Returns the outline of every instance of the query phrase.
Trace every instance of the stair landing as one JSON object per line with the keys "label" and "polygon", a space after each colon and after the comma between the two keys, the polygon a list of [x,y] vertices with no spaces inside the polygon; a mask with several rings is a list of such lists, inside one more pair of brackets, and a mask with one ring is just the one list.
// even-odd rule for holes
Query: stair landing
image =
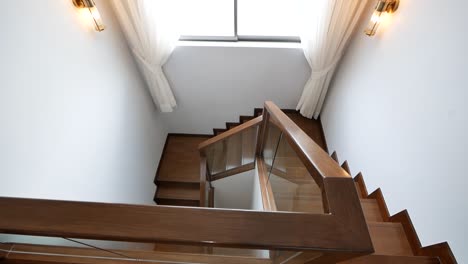
{"label": "stair landing", "polygon": [[199,206],[200,166],[200,156],[198,150],[198,145],[212,136],[209,135],[168,134],[162,157],[156,175],[155,183],[159,186],[154,199],[157,204],[166,205],[189,206]]}

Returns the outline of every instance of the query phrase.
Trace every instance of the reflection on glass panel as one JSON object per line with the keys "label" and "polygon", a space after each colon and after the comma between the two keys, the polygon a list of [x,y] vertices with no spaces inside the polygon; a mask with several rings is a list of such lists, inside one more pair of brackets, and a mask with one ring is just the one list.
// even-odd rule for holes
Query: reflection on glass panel
{"label": "reflection on glass panel", "polygon": [[271,186],[276,205],[278,211],[289,211],[315,213],[324,213],[321,190],[308,171],[289,143],[286,135],[282,134],[279,141],[273,160],[273,164],[270,171],[269,182]]}
{"label": "reflection on glass panel", "polygon": [[177,15],[180,20],[179,22],[180,32],[182,36],[234,36],[234,0],[176,0],[176,3],[179,3],[181,8],[177,10]]}
{"label": "reflection on glass panel", "polygon": [[269,171],[273,163],[273,159],[281,136],[281,131],[277,126],[270,122],[269,123],[268,125],[265,129],[266,139],[264,144],[263,155],[264,161]]}
{"label": "reflection on glass panel", "polygon": [[238,0],[238,35],[269,36],[299,36],[299,28],[297,22],[300,0]]}
{"label": "reflection on glass panel", "polygon": [[255,160],[255,151],[258,126],[254,126],[233,135],[223,140],[213,144],[206,148],[205,153],[207,158],[208,168],[209,171],[212,176],[230,170],[238,168],[244,165],[253,163]]}
{"label": "reflection on glass panel", "polygon": [[[81,263],[105,262],[113,263],[116,261],[138,261],[152,263],[223,263],[226,260],[240,263],[247,258],[251,258],[252,260],[269,258],[269,250],[264,250],[199,246],[177,244],[153,243],[137,243],[127,242],[75,239],[55,237],[48,237],[0,234],[0,252],[8,252],[7,259],[19,264],[25,259],[29,263],[33,263],[43,261],[47,257],[47,262],[54,263],[62,263],[64,258],[68,258],[66,262]],[[187,253],[192,254],[189,262],[187,262]]]}

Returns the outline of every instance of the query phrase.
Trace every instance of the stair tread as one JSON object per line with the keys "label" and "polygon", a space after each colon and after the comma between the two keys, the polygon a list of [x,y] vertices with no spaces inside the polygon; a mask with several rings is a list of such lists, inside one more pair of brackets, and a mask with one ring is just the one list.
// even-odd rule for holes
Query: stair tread
{"label": "stair tread", "polygon": [[164,155],[161,162],[157,178],[157,181],[182,182],[193,183],[199,182],[200,174],[200,156],[198,150],[198,145],[202,142],[210,138],[209,136],[169,135],[167,141]]}
{"label": "stair tread", "polygon": [[379,222],[367,222],[370,234],[376,255],[384,255],[407,256],[413,256],[413,253],[401,223]]}
{"label": "stair tread", "polygon": [[193,200],[199,200],[200,198],[200,189],[195,186],[159,186],[158,189],[157,194],[157,198],[162,199],[172,199]]}

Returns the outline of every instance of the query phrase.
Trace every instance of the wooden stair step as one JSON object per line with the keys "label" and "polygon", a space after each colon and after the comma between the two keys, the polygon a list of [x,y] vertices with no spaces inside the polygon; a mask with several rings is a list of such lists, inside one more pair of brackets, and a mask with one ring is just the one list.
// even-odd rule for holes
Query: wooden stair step
{"label": "wooden stair step", "polygon": [[226,122],[226,126],[227,130],[229,130],[235,127],[240,125],[240,123],[236,122]]}
{"label": "wooden stair step", "polygon": [[188,176],[182,175],[183,176],[175,175],[165,175],[161,176],[158,178],[158,182],[173,182],[178,183],[176,182],[185,183],[199,183],[200,179],[200,175],[190,174]]}
{"label": "wooden stair step", "polygon": [[193,185],[195,186],[187,185],[180,185],[172,184],[170,185],[164,185],[158,186],[157,195],[156,197],[159,199],[166,199],[189,200],[193,200],[198,201],[200,198],[200,191],[199,186]]}
{"label": "wooden stair step", "polygon": [[339,162],[338,157],[336,151],[335,151],[331,154],[331,158],[337,162],[338,164]]}
{"label": "wooden stair step", "polygon": [[364,214],[365,218],[367,222],[384,222],[384,221],[380,212],[380,209],[378,203],[375,199],[360,199],[361,204]]}
{"label": "wooden stair step", "polygon": [[440,264],[438,258],[422,256],[398,256],[376,255],[369,255],[361,257],[341,262],[338,264]]}
{"label": "wooden stair step", "polygon": [[166,143],[163,156],[160,163],[156,179],[156,183],[161,182],[178,182],[195,183],[199,182],[200,174],[200,158],[198,150],[198,145],[202,142],[210,138],[208,135],[193,135],[173,134],[169,134]]}
{"label": "wooden stair step", "polygon": [[241,124],[246,122],[250,120],[256,118],[253,116],[246,116],[242,115],[239,117],[239,121]]}
{"label": "wooden stair step", "polygon": [[199,207],[200,205],[199,201],[191,200],[170,199],[165,199],[155,199],[155,202],[159,205],[179,206],[195,207]]}
{"label": "wooden stair step", "polygon": [[407,256],[413,256],[413,253],[403,228],[400,223],[380,222],[367,222],[371,238],[375,251],[374,255],[384,255]]}

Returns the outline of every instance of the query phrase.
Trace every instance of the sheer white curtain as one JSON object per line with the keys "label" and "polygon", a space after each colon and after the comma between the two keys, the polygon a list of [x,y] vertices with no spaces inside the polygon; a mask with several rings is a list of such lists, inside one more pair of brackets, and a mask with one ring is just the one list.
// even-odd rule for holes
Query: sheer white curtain
{"label": "sheer white curtain", "polygon": [[305,86],[297,108],[303,116],[310,118],[318,118],[328,89],[329,84],[338,62],[342,56],[343,51],[368,1],[369,0],[315,0],[309,1],[303,0],[301,6],[302,13],[301,18],[301,41],[305,56],[312,70],[311,75]]}
{"label": "sheer white curtain", "polygon": [[137,62],[141,72],[145,79],[156,106],[163,112],[171,112],[177,105],[170,86],[162,68],[172,52],[179,37],[174,16],[172,1],[164,0],[113,0],[112,3],[129,45]]}

